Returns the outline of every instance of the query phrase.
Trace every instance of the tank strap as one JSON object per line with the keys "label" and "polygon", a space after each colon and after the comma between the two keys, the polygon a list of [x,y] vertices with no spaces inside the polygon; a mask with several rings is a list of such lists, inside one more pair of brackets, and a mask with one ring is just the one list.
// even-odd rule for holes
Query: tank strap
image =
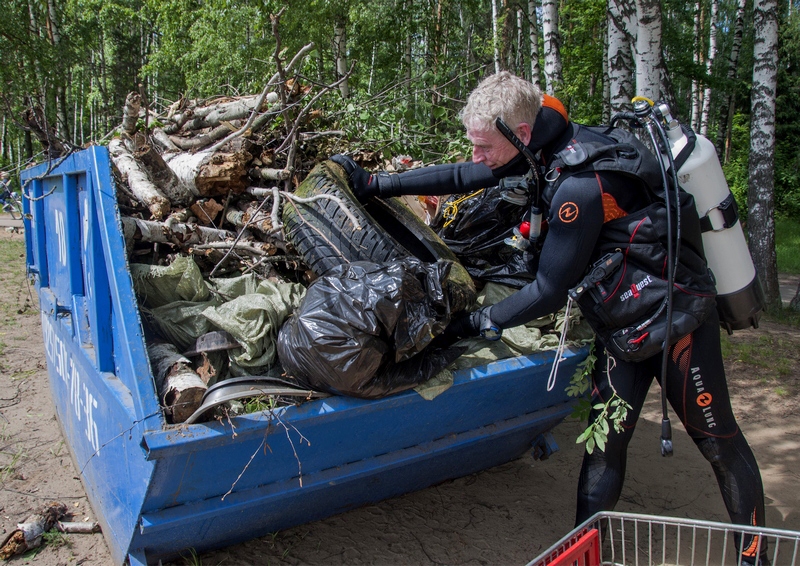
{"label": "tank strap", "polygon": [[[710,208],[700,220],[701,232],[705,233],[711,231],[718,232],[730,228],[735,225],[739,218],[737,205],[733,194],[729,193],[727,197],[719,204]],[[714,227],[709,216],[710,212],[715,209],[721,212],[723,220],[723,225],[718,228]]]}

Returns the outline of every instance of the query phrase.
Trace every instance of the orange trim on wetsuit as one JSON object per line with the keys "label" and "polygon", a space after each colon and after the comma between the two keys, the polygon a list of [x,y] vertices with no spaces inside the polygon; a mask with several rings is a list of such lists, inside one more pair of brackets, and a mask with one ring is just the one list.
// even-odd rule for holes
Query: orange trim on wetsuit
{"label": "orange trim on wetsuit", "polygon": [[601,178],[599,174],[595,171],[595,176],[599,185],[601,194],[604,215],[603,222],[605,223],[628,215],[628,213],[620,207],[615,198],[610,194],[604,191]]}

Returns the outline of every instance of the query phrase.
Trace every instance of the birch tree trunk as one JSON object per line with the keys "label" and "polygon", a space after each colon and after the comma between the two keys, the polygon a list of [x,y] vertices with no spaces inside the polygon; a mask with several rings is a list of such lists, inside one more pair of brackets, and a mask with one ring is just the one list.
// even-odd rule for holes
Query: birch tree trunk
{"label": "birch tree trunk", "polygon": [[514,50],[512,45],[512,41],[514,29],[514,19],[512,16],[512,10],[507,0],[501,0],[501,5],[500,22],[502,22],[502,26],[500,48],[500,57],[505,69],[517,74],[519,73],[514,70],[513,57]]}
{"label": "birch tree trunk", "polygon": [[607,20],[604,31],[603,40],[602,79],[602,109],[601,120],[604,125],[610,123],[611,114],[610,91],[609,54],[609,23]]}
{"label": "birch tree trunk", "polygon": [[[701,48],[702,8],[699,0],[695,2],[694,11],[694,30],[693,61],[695,67],[699,67],[701,58]],[[691,85],[691,100],[692,104],[690,122],[692,129],[697,130],[700,122],[700,84],[698,78],[693,78]]]}
{"label": "birch tree trunk", "polygon": [[701,135],[708,136],[708,131],[711,102],[711,93],[710,80],[712,73],[714,60],[716,56],[717,46],[717,27],[719,7],[719,0],[712,0],[711,5],[711,9],[709,39],[708,55],[706,61],[706,81],[703,96],[700,131]]}
{"label": "birch tree trunk", "polygon": [[[346,49],[346,19],[344,15],[334,17],[334,32],[333,43],[336,66],[337,80],[346,74],[348,70],[347,54]],[[342,97],[346,99],[349,98],[349,85],[347,80],[340,82],[339,89]]]}
{"label": "birch tree trunk", "polygon": [[542,0],[542,29],[544,42],[545,60],[545,76],[546,92],[552,96],[559,90],[562,82],[562,64],[560,54],[560,36],[558,28],[558,5],[556,0]]}
{"label": "birch tree trunk", "polygon": [[735,106],[734,89],[733,84],[736,79],[739,56],[743,35],[744,19],[747,0],[738,0],[734,33],[727,76],[729,85],[725,104],[720,116],[716,146],[724,164],[730,159],[730,149],[731,135]]}
{"label": "birch tree trunk", "polygon": [[517,37],[515,55],[515,74],[519,75],[523,75],[524,71],[523,68],[524,64],[523,49],[522,50],[523,42],[523,12],[521,7],[518,7],[516,12]]}
{"label": "birch tree trunk", "polygon": [[414,20],[413,15],[413,4],[412,0],[407,0],[404,7],[406,34],[403,47],[404,53],[404,68],[405,88],[407,92],[412,92],[411,84],[413,64],[412,53],[412,32]]}
{"label": "birch tree trunk", "polygon": [[644,96],[655,101],[661,99],[661,63],[662,59],[661,48],[661,8],[659,0],[636,0],[636,16],[638,23],[635,47],[636,57],[636,89],[637,95]]}
{"label": "birch tree trunk", "polygon": [[530,79],[532,83],[541,89],[540,76],[539,54],[538,41],[539,37],[538,28],[538,19],[536,14],[537,0],[528,0],[528,10],[530,51],[531,73]]}
{"label": "birch tree trunk", "polygon": [[753,24],[755,32],[754,43],[754,64],[752,81],[748,205],[748,225],[749,247],[757,270],[764,284],[768,308],[780,308],[781,302],[777,271],[777,263],[775,242],[774,205],[774,161],[775,137],[775,115],[777,76],[778,9],[777,0],[755,0]]}
{"label": "birch tree trunk", "polygon": [[633,72],[635,66],[633,54],[633,40],[630,32],[634,30],[633,19],[637,13],[633,0],[609,0],[608,7],[608,28],[607,32],[608,40],[608,70],[609,96],[611,115],[621,111],[627,110],[635,93],[634,89]]}
{"label": "birch tree trunk", "polygon": [[500,58],[498,24],[498,19],[497,0],[492,0],[491,4],[492,10],[492,33],[493,53],[495,73],[499,73],[501,69],[500,62]]}

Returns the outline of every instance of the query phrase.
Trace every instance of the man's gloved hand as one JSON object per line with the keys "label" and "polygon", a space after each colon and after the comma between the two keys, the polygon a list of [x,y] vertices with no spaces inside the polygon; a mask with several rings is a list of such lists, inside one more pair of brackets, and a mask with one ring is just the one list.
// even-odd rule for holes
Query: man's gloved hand
{"label": "man's gloved hand", "polygon": [[330,157],[331,160],[343,167],[348,176],[349,182],[354,194],[359,201],[365,201],[371,197],[380,195],[377,177],[370,174],[362,168],[350,157],[342,154],[337,154]]}
{"label": "man's gloved hand", "polygon": [[500,339],[502,334],[502,330],[492,323],[490,315],[491,313],[491,306],[487,306],[470,313],[462,313],[453,318],[441,335],[436,338],[433,342],[434,347],[445,348],[464,338],[475,337],[479,335],[488,340],[495,341]]}

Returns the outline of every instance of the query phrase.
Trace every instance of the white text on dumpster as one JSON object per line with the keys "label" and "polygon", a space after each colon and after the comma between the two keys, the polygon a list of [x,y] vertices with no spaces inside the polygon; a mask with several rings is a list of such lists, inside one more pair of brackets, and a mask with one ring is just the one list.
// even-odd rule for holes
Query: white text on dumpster
{"label": "white text on dumpster", "polygon": [[77,423],[84,423],[83,431],[95,455],[99,456],[100,447],[97,423],[94,418],[95,411],[98,407],[98,398],[91,392],[77,365],[74,361],[64,342],[57,333],[50,317],[42,313],[42,324],[46,355],[50,366],[64,383],[68,397],[68,404],[71,409]]}

